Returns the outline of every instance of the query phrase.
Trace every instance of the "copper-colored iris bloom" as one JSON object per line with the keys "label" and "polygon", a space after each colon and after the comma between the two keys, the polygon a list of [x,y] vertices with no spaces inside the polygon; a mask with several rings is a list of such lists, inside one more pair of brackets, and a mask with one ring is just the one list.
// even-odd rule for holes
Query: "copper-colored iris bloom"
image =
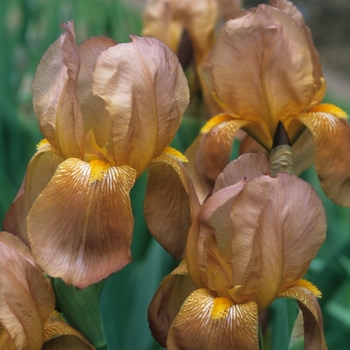
{"label": "copper-colored iris bloom", "polygon": [[215,29],[217,25],[220,10],[221,9],[226,20],[235,16],[241,7],[242,0],[148,0],[145,6],[143,16],[144,24],[143,35],[149,35],[157,38],[166,44],[177,54],[185,30],[188,34],[194,51],[195,60],[198,65],[201,62],[207,53],[213,46],[215,38]]}
{"label": "copper-colored iris bloom", "polygon": [[326,349],[323,333],[322,315],[317,300],[321,293],[310,283],[301,279],[325,238],[326,232],[326,220],[323,206],[314,189],[309,185],[295,176],[285,173],[280,174],[275,178],[265,175],[268,171],[268,164],[263,155],[243,155],[238,160],[231,162],[217,179],[213,193],[202,205],[191,227],[188,238],[186,260],[168,276],[164,279],[149,307],[149,321],[153,335],[161,344],[169,349],[199,350],[208,349],[233,349],[248,350],[259,349],[258,338],[258,314],[269,306],[276,298],[285,297],[297,299],[304,317],[305,349]]}
{"label": "copper-colored iris bloom", "polygon": [[65,282],[82,288],[97,282],[123,267],[131,260],[130,251],[133,223],[129,192],[136,178],[141,175],[155,157],[168,152],[168,145],[174,136],[180,124],[182,115],[189,102],[188,84],[177,58],[167,46],[154,38],[131,36],[132,42],[118,45],[115,41],[104,37],[93,37],[76,46],[73,22],[63,25],[65,31],[44,55],[37,69],[33,84],[33,102],[35,112],[39,120],[40,128],[46,139],[38,145],[38,150],[30,162],[22,188],[5,219],[5,229],[16,234],[30,246],[37,261],[48,275],[62,278]]}
{"label": "copper-colored iris bloom", "polygon": [[210,120],[188,154],[190,162],[196,156],[195,176],[204,198],[209,193],[215,179],[227,163],[231,149],[233,137],[238,129],[242,128],[251,136],[243,142],[243,151],[271,151],[274,135],[279,121],[283,123],[293,148],[296,168],[294,173],[298,173],[312,164],[314,151],[316,169],[323,189],[329,198],[339,205],[350,206],[350,129],[346,113],[334,105],[321,104],[326,88],[316,50],[313,44],[309,28],[305,25],[302,15],[290,2],[283,0],[271,0],[272,6],[263,4],[249,11],[243,12],[236,18],[227,22],[221,29],[214,47],[202,64],[202,76],[210,92],[224,112]]}
{"label": "copper-colored iris bloom", "polygon": [[6,232],[0,232],[0,349],[17,350],[64,349],[95,349],[92,345],[76,330],[64,322],[62,318],[54,309],[55,305],[55,299],[50,280],[44,277],[42,270],[35,260],[29,248],[18,237]]}

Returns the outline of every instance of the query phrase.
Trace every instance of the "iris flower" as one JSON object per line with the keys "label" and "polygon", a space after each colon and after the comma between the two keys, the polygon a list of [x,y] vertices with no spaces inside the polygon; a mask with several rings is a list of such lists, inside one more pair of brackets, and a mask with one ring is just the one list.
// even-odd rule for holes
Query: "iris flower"
{"label": "iris flower", "polygon": [[249,135],[243,143],[243,152],[252,151],[271,151],[274,136],[279,122],[283,124],[294,152],[295,173],[299,173],[313,163],[312,151],[314,151],[314,160],[321,185],[327,196],[336,203],[345,206],[350,206],[350,129],[346,113],[334,105],[321,103],[326,91],[326,84],[322,74],[317,52],[313,44],[310,32],[300,12],[290,2],[283,0],[271,0],[272,7],[264,4],[242,13],[222,27],[213,48],[201,65],[202,76],[212,96],[221,108],[222,113],[211,119],[203,128],[201,134],[186,154],[189,159],[192,173],[203,200],[210,191],[217,176],[227,164],[234,135],[238,129],[243,128]]}
{"label": "iris flower", "polygon": [[30,250],[18,237],[6,232],[0,232],[0,349],[15,350],[64,349],[95,349],[80,333],[64,322],[58,312],[54,311],[55,299],[50,280],[44,276],[40,267],[35,260]]}
{"label": "iris flower", "polygon": [[170,349],[196,350],[211,349],[233,349],[248,350],[259,349],[258,338],[258,314],[269,306],[277,298],[285,297],[296,299],[303,314],[305,349],[327,349],[323,333],[322,315],[316,298],[320,296],[318,289],[309,282],[301,279],[325,238],[326,232],[326,220],[323,206],[314,189],[309,185],[294,175],[283,173],[274,178],[267,175],[268,164],[263,155],[242,155],[238,160],[231,162],[217,179],[212,195],[201,206],[191,227],[188,237],[186,259],[168,276],[162,282],[149,307],[149,321],[153,336],[164,346]]}
{"label": "iris flower", "polygon": [[48,275],[61,278],[67,283],[82,288],[99,281],[126,265],[131,260],[130,251],[133,223],[129,192],[135,181],[144,171],[154,158],[173,151],[167,147],[179,127],[182,114],[189,103],[189,92],[187,82],[178,60],[168,47],[155,38],[131,36],[132,42],[118,45],[114,40],[103,37],[93,37],[76,46],[73,22],[63,25],[65,31],[44,55],[37,69],[33,84],[33,105],[45,140],[40,143],[36,153],[30,162],[23,185],[5,220],[5,229],[16,234],[30,246],[38,263]]}

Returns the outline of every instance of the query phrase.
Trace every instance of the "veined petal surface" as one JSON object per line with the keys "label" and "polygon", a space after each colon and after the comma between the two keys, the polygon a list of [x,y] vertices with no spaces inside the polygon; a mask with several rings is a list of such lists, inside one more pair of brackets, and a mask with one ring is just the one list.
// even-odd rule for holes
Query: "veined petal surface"
{"label": "veined petal surface", "polygon": [[338,118],[332,114],[326,112],[313,112],[302,114],[297,118],[311,131],[313,137],[315,153],[315,163],[317,172],[321,185],[327,196],[337,204],[343,206],[350,207],[350,126],[348,120]]}
{"label": "veined petal surface", "polygon": [[189,91],[186,79],[176,56],[169,48],[155,38],[148,37],[140,38],[132,35],[132,42],[115,46],[103,51],[97,60],[93,76],[93,93],[99,96],[105,101],[107,109],[112,119],[112,132],[114,151],[114,156],[116,165],[126,164],[135,169],[139,175],[144,171],[154,157],[160,154],[173,138],[180,124],[181,117],[189,102]]}
{"label": "veined petal surface", "polygon": [[0,232],[0,323],[12,338],[17,349],[21,350],[34,349],[41,349],[44,337],[44,326],[55,306],[55,301],[50,281],[45,278],[40,267],[35,261],[31,252],[27,246],[18,237],[6,232]]}
{"label": "veined petal surface", "polygon": [[131,210],[129,194],[130,189],[133,185],[136,175],[135,171],[127,166],[104,168],[98,178],[92,178],[92,170],[90,164],[75,158],[71,158],[61,163],[54,176],[32,207],[27,218],[28,234],[31,247],[35,257],[46,273],[54,277],[61,277],[66,283],[82,288],[94,283],[98,282],[112,273],[120,269],[130,261],[130,245],[133,227],[133,218]]}
{"label": "veined petal surface", "polygon": [[191,225],[193,218],[199,207],[199,202],[197,197],[191,180],[183,164],[177,159],[169,154],[164,153],[154,159],[149,167],[144,208],[145,218],[148,228],[152,234],[162,246],[165,249],[176,258],[184,257],[188,231]]}
{"label": "veined petal surface", "polygon": [[219,349],[224,350],[236,349],[245,350],[259,350],[258,337],[258,313],[257,306],[254,302],[250,302],[243,304],[230,304],[229,302],[216,297],[213,293],[206,289],[197,289],[186,300],[171,326],[168,334],[167,349],[172,350],[215,350]]}

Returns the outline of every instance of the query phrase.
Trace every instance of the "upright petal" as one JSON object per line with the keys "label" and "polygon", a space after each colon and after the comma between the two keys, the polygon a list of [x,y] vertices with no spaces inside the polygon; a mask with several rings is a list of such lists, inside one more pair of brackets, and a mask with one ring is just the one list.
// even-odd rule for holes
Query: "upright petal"
{"label": "upright petal", "polygon": [[317,172],[321,185],[327,196],[337,204],[343,206],[350,207],[350,126],[347,120],[342,118],[338,118],[332,113],[332,109],[327,106],[320,105],[317,111],[303,114],[298,117],[301,122],[311,131],[313,137],[315,153],[315,163]]}
{"label": "upright petal", "polygon": [[36,259],[42,267],[50,276],[62,278],[66,283],[82,288],[99,281],[116,271],[120,269],[130,261],[130,247],[133,224],[133,220],[130,203],[129,192],[134,182],[136,175],[134,170],[126,166],[118,167],[101,167],[92,165],[74,158],[71,158],[61,163],[54,176],[32,207],[27,218],[28,234],[31,247]]}
{"label": "upright petal", "polygon": [[303,276],[325,238],[326,230],[326,220],[323,206],[315,191],[305,182],[292,175],[283,172],[276,178],[262,176],[247,183],[234,201],[230,214],[234,228],[233,237],[231,245],[232,253],[233,278],[234,286],[242,286],[235,297],[238,302],[245,300],[256,300],[260,311],[267,307],[276,297],[279,291],[288,287]]}
{"label": "upright petal", "polygon": [[44,277],[40,267],[35,261],[31,252],[28,247],[15,236],[6,232],[0,232],[0,323],[12,338],[17,349],[40,349],[44,338],[44,325],[54,308],[55,301],[50,281]]}
{"label": "upright petal", "polygon": [[177,158],[168,153],[164,153],[153,160],[149,168],[148,173],[146,192],[144,207],[145,218],[149,229],[152,234],[162,246],[166,250],[177,259],[184,257],[188,232],[195,214],[199,208],[199,203],[193,185],[185,168]]}
{"label": "upright petal", "polygon": [[167,349],[172,350],[215,350],[219,349],[224,350],[236,349],[245,350],[259,350],[258,333],[258,313],[257,306],[253,301],[243,304],[233,304],[225,298],[218,298],[211,291],[204,289],[196,290],[187,298],[169,330],[167,345]]}
{"label": "upright petal", "polygon": [[[310,97],[316,94],[313,72],[313,62],[303,27],[282,11],[263,4],[258,7],[235,19],[227,22],[221,29],[215,45],[202,65],[202,74],[210,90],[227,109],[224,111],[233,113],[245,120],[258,123],[265,122],[272,138],[279,120],[289,123],[289,117],[300,113],[310,103]],[[272,139],[268,140],[255,130],[248,126],[244,129],[253,136],[266,147],[272,147]]]}
{"label": "upright petal", "polygon": [[195,288],[188,274],[186,263],[184,259],[177,268],[169,275],[165,277],[152,300],[148,310],[148,319],[153,337],[163,346],[166,346],[168,332],[171,325],[186,298],[195,290]]}
{"label": "upright petal", "polygon": [[186,79],[177,58],[168,47],[156,39],[148,37],[142,38],[132,36],[132,43],[117,45],[103,52],[97,60],[93,76],[93,93],[101,97],[106,102],[106,107],[112,118],[112,127],[114,154],[116,165],[127,164],[136,170],[139,175],[145,170],[152,158],[160,154],[173,138],[180,124],[181,117],[189,101],[189,92]]}
{"label": "upright petal", "polygon": [[104,37],[93,37],[84,41],[78,46],[81,60],[81,64],[77,84],[77,95],[84,118],[84,129],[86,135],[92,129],[96,138],[96,141],[100,148],[105,147],[108,154],[113,154],[112,135],[111,130],[112,120],[106,108],[105,102],[101,97],[93,95],[92,90],[92,79],[93,73],[97,59],[102,52],[117,44],[114,40]]}

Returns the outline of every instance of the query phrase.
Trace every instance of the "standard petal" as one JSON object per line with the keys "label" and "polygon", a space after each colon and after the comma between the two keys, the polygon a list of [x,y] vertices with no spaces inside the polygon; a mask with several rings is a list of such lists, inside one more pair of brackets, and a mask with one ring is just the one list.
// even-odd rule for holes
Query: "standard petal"
{"label": "standard petal", "polygon": [[60,277],[68,284],[83,288],[93,283],[98,282],[112,273],[120,269],[130,261],[130,246],[133,227],[133,218],[131,210],[129,194],[130,189],[133,185],[136,175],[135,171],[127,166],[113,167],[93,165],[74,158],[71,158],[61,163],[54,176],[32,207],[27,218],[28,235],[31,247],[35,257],[44,270],[51,276]]}
{"label": "standard petal", "polygon": [[[105,37],[93,37],[84,41],[78,46],[81,60],[81,64],[77,84],[77,95],[84,118],[84,123],[85,135],[92,129],[97,143],[101,148],[105,147],[107,154],[113,154],[112,137],[111,129],[112,121],[105,104],[104,100],[98,96],[93,95],[92,90],[92,80],[93,72],[97,58],[104,51],[118,43],[113,40]],[[85,149],[85,153],[90,150]]]}
{"label": "standard petal", "polygon": [[[213,49],[204,61],[202,67],[203,77],[210,90],[226,108],[225,112],[231,112],[252,123],[266,123],[270,135],[262,135],[260,130],[253,126],[248,126],[244,129],[267,148],[271,148],[273,136],[279,120],[283,121],[287,130],[292,116],[298,115],[310,103],[310,97],[316,95],[313,72],[313,62],[304,31],[292,18],[283,12],[267,5],[263,4],[245,14],[227,22],[222,28]],[[289,135],[292,140],[293,135]]]}
{"label": "standard petal", "polygon": [[283,172],[276,178],[262,176],[247,183],[234,201],[230,214],[234,229],[231,240],[233,275],[234,286],[241,286],[240,290],[235,295],[236,301],[256,300],[260,311],[267,307],[275,298],[280,290],[287,288],[304,274],[325,238],[326,232],[326,222],[324,209],[321,202],[314,189],[305,182],[294,176]]}
{"label": "standard petal", "polygon": [[322,187],[328,197],[337,204],[350,208],[350,126],[348,120],[338,118],[330,112],[333,110],[331,108],[329,114],[326,107],[324,112],[320,111],[302,114],[297,117],[311,132],[313,137],[315,153],[315,163],[318,176]]}
{"label": "standard petal", "polygon": [[167,338],[168,331],[172,323],[186,298],[195,290],[195,288],[188,274],[187,267],[184,259],[177,268],[169,275],[165,277],[152,300],[148,310],[148,319],[153,337],[163,346],[165,347]]}
{"label": "standard petal", "polygon": [[103,52],[97,60],[93,76],[93,93],[101,97],[106,102],[106,107],[112,118],[112,127],[114,154],[116,165],[127,164],[136,170],[139,175],[145,170],[153,158],[161,153],[170,142],[175,134],[180,124],[182,114],[189,103],[189,92],[187,82],[178,60],[168,47],[156,39],[148,37],[142,38],[132,36],[132,43],[117,45]]}
{"label": "standard petal", "polygon": [[[242,189],[244,185],[244,180],[236,184],[219,191],[204,202],[191,227],[188,237],[186,250],[187,254],[186,258],[190,274],[193,281],[197,288],[208,286],[208,267],[209,265],[207,241],[215,234],[218,241],[219,249],[223,248],[225,252],[230,248],[230,234],[232,230],[232,224],[229,215],[222,215],[222,211],[226,208],[231,206],[237,195]],[[231,229],[225,237],[226,230],[221,230],[215,226],[216,221],[222,228]],[[226,258],[225,253],[222,255]],[[215,228],[218,229],[216,233]]]}
{"label": "standard petal", "polygon": [[185,168],[181,162],[172,155],[165,153],[154,159],[149,167],[144,208],[145,218],[149,229],[152,234],[162,246],[166,250],[177,259],[184,257],[187,237],[188,232],[195,214],[199,208],[199,203],[191,180]]}
{"label": "standard petal", "polygon": [[167,349],[172,350],[215,350],[219,349],[226,350],[232,349],[249,350],[259,349],[258,338],[258,313],[257,306],[254,302],[250,302],[243,304],[234,304],[225,298],[218,298],[211,291],[204,289],[198,289],[187,298],[169,330],[167,345]]}
{"label": "standard petal", "polygon": [[29,163],[26,175],[21,188],[5,217],[3,224],[3,228],[7,231],[13,233],[29,246],[29,243],[27,235],[26,220],[27,215],[32,205],[51,179],[55,172],[58,166],[64,159],[59,155],[58,150],[48,144],[40,147]]}
{"label": "standard petal", "polygon": [[278,297],[284,297],[293,298],[297,300],[303,315],[304,323],[304,334],[305,350],[312,350],[316,349],[323,350],[328,350],[325,340],[324,336],[322,315],[321,310],[316,297],[313,292],[309,289],[305,283],[298,283],[285,290],[280,293]]}
{"label": "standard petal", "polygon": [[27,246],[15,236],[6,232],[0,232],[0,323],[12,338],[17,349],[40,349],[43,341],[44,323],[48,320],[50,313],[54,310],[55,301],[50,281],[44,277],[40,267],[35,261],[31,252]]}
{"label": "standard petal", "polygon": [[36,115],[39,121],[40,128],[44,136],[52,145],[57,146],[55,134],[56,116],[59,100],[65,85],[69,78],[67,67],[64,65],[60,51],[65,34],[62,34],[49,48],[41,59],[36,71],[33,82],[33,107]]}
{"label": "standard petal", "polygon": [[77,83],[80,66],[80,57],[78,48],[75,39],[74,23],[71,21],[61,25],[65,29],[60,50],[60,55],[62,56],[62,60],[67,69],[68,79],[62,91],[57,107],[55,132],[57,145],[65,158],[72,157],[82,158],[84,151],[84,130],[83,117],[77,96]]}
{"label": "standard petal", "polygon": [[249,181],[259,176],[264,175],[271,175],[268,162],[265,156],[260,154],[244,154],[237,159],[231,162],[227,165],[223,171],[216,180],[214,190],[213,188],[213,193],[219,190],[237,183],[240,181],[245,179]]}
{"label": "standard petal", "polygon": [[200,203],[202,203],[212,191],[216,179],[229,162],[229,158],[232,150],[232,145],[235,133],[248,123],[242,120],[236,119],[229,115],[224,114],[211,118],[202,130],[201,133],[185,153],[190,162],[186,166],[189,172],[195,187]]}

